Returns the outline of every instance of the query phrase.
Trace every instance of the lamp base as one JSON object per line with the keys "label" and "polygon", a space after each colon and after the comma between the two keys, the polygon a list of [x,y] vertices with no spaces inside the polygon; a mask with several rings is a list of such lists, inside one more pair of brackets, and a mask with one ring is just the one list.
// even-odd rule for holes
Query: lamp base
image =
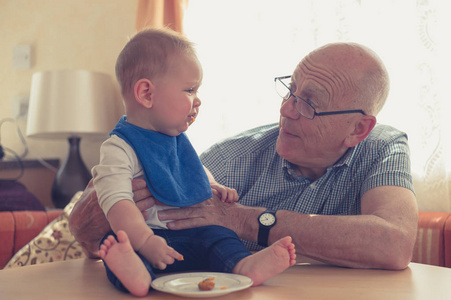
{"label": "lamp base", "polygon": [[91,174],[85,165],[81,157],[79,149],[80,137],[68,137],[69,145],[69,153],[67,158],[57,173],[52,188],[52,202],[56,208],[64,208],[70,201],[76,192],[84,190],[91,178]]}

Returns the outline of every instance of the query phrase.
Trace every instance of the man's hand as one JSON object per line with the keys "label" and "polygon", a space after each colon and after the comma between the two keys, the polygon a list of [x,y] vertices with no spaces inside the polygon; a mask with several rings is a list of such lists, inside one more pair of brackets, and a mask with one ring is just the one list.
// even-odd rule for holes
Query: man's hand
{"label": "man's hand", "polygon": [[146,181],[143,179],[140,178],[132,180],[132,190],[134,195],[133,198],[138,208],[142,213],[145,219],[146,218],[148,217],[148,213],[145,211],[154,205],[155,203],[155,199],[150,192],[150,191],[147,187]]}
{"label": "man's hand", "polygon": [[173,220],[167,224],[169,229],[176,230],[191,228],[210,225],[219,225],[230,229],[234,231],[242,238],[246,238],[250,239],[255,238],[247,236],[251,230],[247,230],[252,223],[258,224],[256,223],[257,217],[264,208],[256,208],[244,206],[238,203],[229,203],[219,200],[218,196],[214,195],[212,198],[199,204],[192,206],[183,208],[163,210],[158,213],[160,221]]}

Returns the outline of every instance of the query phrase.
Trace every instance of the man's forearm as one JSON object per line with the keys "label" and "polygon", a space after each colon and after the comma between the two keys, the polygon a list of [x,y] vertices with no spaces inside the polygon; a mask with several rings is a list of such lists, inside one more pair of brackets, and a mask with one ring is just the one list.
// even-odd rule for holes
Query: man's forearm
{"label": "man's forearm", "polygon": [[[373,215],[341,216],[309,215],[288,211],[281,210],[277,212],[277,224],[271,229],[269,239],[270,244],[285,236],[291,236],[295,244],[297,255],[306,257],[329,264],[357,268],[404,269],[410,260],[414,241],[411,233],[406,232],[382,219]],[[262,208],[248,207],[240,205],[228,211],[229,221],[225,225],[236,232],[240,238],[256,242],[258,233],[257,216],[266,209]]]}
{"label": "man's forearm", "polygon": [[239,204],[237,204],[229,207],[231,208],[226,211],[227,215],[225,219],[229,221],[225,224],[222,225],[232,230],[242,239],[257,242],[259,226],[258,221],[258,217],[261,213],[265,211],[265,208],[259,207],[254,207],[246,206]]}
{"label": "man's forearm", "polygon": [[[280,210],[276,213],[278,223],[270,230],[269,244],[285,236],[292,236],[298,256],[303,256],[331,264],[349,267],[365,268],[401,269],[406,267],[410,259],[415,241],[417,222],[414,205],[402,205],[385,207],[376,207],[370,211],[365,211],[365,215],[339,216],[315,215],[300,214],[296,212]],[[259,228],[257,217],[266,209],[262,207],[250,207],[235,203],[224,203],[213,199],[197,206],[170,210],[159,212],[160,220],[176,220],[168,223],[170,229],[177,230],[209,225],[218,225],[226,227],[236,232],[240,238],[256,242]],[[369,202],[377,202],[375,199]],[[400,203],[411,203],[408,201]]]}
{"label": "man's forearm", "polygon": [[[403,269],[410,260],[415,239],[415,229],[404,230],[404,225],[394,225],[375,215],[340,216],[310,215],[284,210],[279,210],[276,214],[278,223],[270,230],[269,240],[270,244],[286,236],[291,236],[296,247],[297,256],[306,257],[330,264],[348,267],[364,268]],[[178,220],[167,224],[170,228],[176,230],[209,225],[220,225],[235,231],[240,238],[257,242],[258,232],[259,227],[257,218],[266,209],[262,207],[250,207],[235,203],[220,203],[220,201],[214,201],[197,208],[191,207],[161,212],[159,213],[165,217],[161,220]]]}
{"label": "man's forearm", "polygon": [[94,188],[91,181],[73,208],[69,217],[69,225],[71,233],[73,234],[76,240],[80,243],[88,257],[97,258],[100,242],[104,235],[111,230],[108,222],[98,203]]}
{"label": "man's forearm", "polygon": [[[270,230],[269,244],[287,235],[293,238],[298,256],[303,256],[327,263],[346,267],[365,268],[404,269],[410,261],[416,237],[418,222],[418,210],[414,194],[409,189],[393,186],[381,186],[368,191],[361,197],[361,215],[309,215],[280,209],[276,214],[278,223]],[[241,210],[235,213],[240,218],[246,218],[246,223],[236,231],[241,238],[256,241],[258,229],[257,215],[265,209],[254,210],[253,214],[248,212],[255,208],[242,208],[238,206],[232,208]],[[238,223],[236,218],[227,220],[229,224]]]}
{"label": "man's forearm", "polygon": [[410,262],[414,241],[409,233],[405,232],[376,216],[370,215],[344,216],[306,215],[288,211],[278,211],[277,216],[277,225],[271,229],[269,241],[273,242],[282,237],[288,235],[292,236],[298,254],[307,257],[330,264],[348,267],[361,268],[402,269]]}

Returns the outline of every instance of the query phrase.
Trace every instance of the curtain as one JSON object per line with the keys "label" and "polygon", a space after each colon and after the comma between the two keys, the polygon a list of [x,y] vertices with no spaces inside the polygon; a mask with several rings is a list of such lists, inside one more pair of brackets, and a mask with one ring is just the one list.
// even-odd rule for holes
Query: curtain
{"label": "curtain", "polygon": [[217,141],[252,127],[278,121],[279,115],[280,99],[274,91],[274,77],[291,74],[299,60],[312,50],[329,42],[350,41],[366,45],[376,51],[385,63],[391,77],[391,91],[384,109],[378,116],[378,122],[391,125],[407,133],[409,138],[414,183],[420,211],[451,211],[450,179],[451,161],[451,103],[449,94],[450,44],[447,31],[450,27],[450,1],[432,0],[334,0],[278,0],[231,0],[225,1],[191,0],[185,16],[184,30],[187,37],[195,43],[204,71],[204,79],[199,95],[202,101],[199,116],[187,132],[196,150],[201,152]]}
{"label": "curtain", "polygon": [[137,8],[136,28],[137,32],[146,27],[168,27],[174,30],[174,31],[183,32],[183,18],[185,10],[188,4],[188,0],[139,0]]}

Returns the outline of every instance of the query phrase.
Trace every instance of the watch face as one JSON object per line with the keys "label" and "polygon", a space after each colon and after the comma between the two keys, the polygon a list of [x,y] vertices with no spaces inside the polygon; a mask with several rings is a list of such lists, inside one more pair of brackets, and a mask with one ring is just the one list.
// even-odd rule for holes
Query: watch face
{"label": "watch face", "polygon": [[259,221],[262,225],[269,226],[273,225],[275,222],[275,216],[273,214],[269,213],[265,213],[260,216]]}

